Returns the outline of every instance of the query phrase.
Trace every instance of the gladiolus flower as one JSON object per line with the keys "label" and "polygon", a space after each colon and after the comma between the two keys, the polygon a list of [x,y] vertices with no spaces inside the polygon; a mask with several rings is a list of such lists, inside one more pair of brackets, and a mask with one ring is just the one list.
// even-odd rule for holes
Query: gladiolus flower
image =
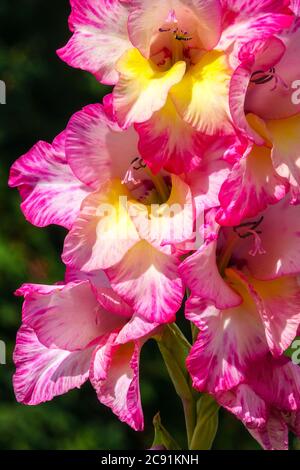
{"label": "gladiolus flower", "polygon": [[[101,403],[111,408],[118,417],[136,430],[143,430],[143,415],[141,406],[139,386],[139,358],[141,347],[158,325],[147,322],[118,297],[112,289],[104,273],[99,272],[97,276],[89,277],[82,273],[68,272],[66,284],[51,286],[26,284],[16,292],[24,297],[22,325],[18,333],[14,357],[16,368],[14,379],[14,388],[18,401],[32,406],[50,400],[75,388],[80,388],[86,380],[90,380]],[[68,277],[74,279],[68,283]]]}
{"label": "gladiolus flower", "polygon": [[164,167],[177,174],[190,171],[198,165],[207,136],[221,136],[234,133],[229,107],[229,84],[238,61],[237,54],[242,45],[252,39],[266,39],[290,25],[293,19],[286,11],[284,2],[244,2],[242,6],[227,0],[170,0],[162,2],[150,0],[136,0],[129,2],[97,0],[80,1],[72,0],[72,11],[69,22],[73,35],[67,45],[58,51],[59,56],[70,65],[90,71],[102,82],[115,85],[113,93],[116,116],[121,128],[135,124],[140,137],[139,149],[143,158],[155,173]]}

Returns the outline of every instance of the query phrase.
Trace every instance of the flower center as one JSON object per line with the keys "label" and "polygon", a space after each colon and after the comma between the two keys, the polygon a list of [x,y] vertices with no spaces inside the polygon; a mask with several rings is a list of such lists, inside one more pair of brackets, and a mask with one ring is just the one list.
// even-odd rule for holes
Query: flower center
{"label": "flower center", "polygon": [[164,24],[158,28],[158,33],[151,49],[151,60],[163,70],[168,70],[173,65],[179,61],[185,61],[188,67],[193,64],[193,55],[195,50],[199,50],[194,45],[193,36],[189,30],[182,25],[180,25],[174,10],[171,10]]}
{"label": "flower center", "polygon": [[170,193],[170,189],[166,180],[162,174],[154,175],[143,160],[139,157],[135,157],[132,161],[121,183],[126,185],[133,198],[147,205],[149,204],[164,203],[168,200]]}
{"label": "flower center", "polygon": [[232,258],[233,252],[239,242],[244,239],[248,239],[249,237],[253,237],[253,246],[249,252],[249,255],[252,256],[261,255],[266,253],[262,245],[261,237],[260,236],[262,232],[259,228],[264,219],[263,215],[261,218],[255,221],[246,222],[235,227],[230,231],[230,235],[225,237],[226,242],[222,244],[218,261],[219,270],[222,276],[224,276],[225,270],[232,265],[235,266],[238,262],[233,261]]}

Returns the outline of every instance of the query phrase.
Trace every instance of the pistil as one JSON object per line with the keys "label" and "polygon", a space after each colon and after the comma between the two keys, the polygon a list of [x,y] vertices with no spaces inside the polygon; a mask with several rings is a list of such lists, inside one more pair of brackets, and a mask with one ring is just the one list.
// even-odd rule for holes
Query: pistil
{"label": "pistil", "polygon": [[146,170],[151,179],[160,198],[160,203],[164,203],[168,200],[170,191],[162,175],[160,174],[154,175],[151,170],[147,167]]}

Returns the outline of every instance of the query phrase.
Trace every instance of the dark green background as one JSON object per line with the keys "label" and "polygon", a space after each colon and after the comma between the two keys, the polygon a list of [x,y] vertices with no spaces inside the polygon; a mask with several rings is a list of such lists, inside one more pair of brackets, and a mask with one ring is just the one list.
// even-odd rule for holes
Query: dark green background
{"label": "dark green background", "polygon": [[[85,105],[99,101],[108,90],[98,84],[94,78],[87,73],[69,68],[56,55],[55,50],[64,45],[69,35],[67,24],[69,5],[67,0],[0,0],[0,79],[5,81],[7,86],[7,104],[0,107],[0,333],[0,339],[7,343],[7,365],[0,366],[0,449],[142,449],[150,446],[152,438],[152,417],[160,409],[163,422],[179,441],[183,441],[183,417],[180,404],[176,397],[154,343],[149,342],[144,349],[142,356],[141,385],[146,424],[144,433],[136,433],[118,421],[110,411],[98,403],[94,392],[89,384],[49,403],[36,407],[27,407],[16,403],[12,387],[13,362],[12,355],[16,333],[21,317],[21,301],[12,294],[18,286],[24,282],[51,283],[63,279],[63,269],[60,256],[65,231],[57,226],[39,230],[26,222],[19,209],[19,197],[17,191],[7,189],[7,181],[9,168],[13,161],[28,150],[38,140],[51,141],[65,126],[71,115]],[[259,448],[240,423],[227,413],[222,412],[220,426],[215,445],[217,449],[253,449]]]}

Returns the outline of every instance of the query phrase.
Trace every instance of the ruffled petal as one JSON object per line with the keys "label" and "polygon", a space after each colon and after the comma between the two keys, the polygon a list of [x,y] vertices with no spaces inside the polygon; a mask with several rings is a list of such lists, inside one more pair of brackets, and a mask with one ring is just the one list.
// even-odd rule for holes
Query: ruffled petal
{"label": "ruffled petal", "polygon": [[293,22],[293,16],[286,13],[286,3],[275,1],[255,1],[257,0],[248,1],[222,0],[225,9],[227,10],[225,15],[224,28],[218,47],[219,49],[228,51],[230,55],[230,63],[234,68],[238,63],[238,56],[241,48],[246,44],[254,40],[265,40],[277,34],[290,27]]}
{"label": "ruffled petal", "polygon": [[248,375],[248,380],[255,391],[257,393],[271,406],[287,412],[294,411],[298,411],[300,406],[300,369],[298,365],[293,364],[289,358],[283,357],[278,360],[274,360],[274,358],[269,354],[265,359],[256,363],[254,368],[250,369]]}
{"label": "ruffled petal", "polygon": [[178,176],[172,175],[172,185],[171,192],[168,199],[165,203],[148,206],[138,203],[131,202],[130,207],[130,215],[134,223],[141,238],[146,240],[156,248],[164,252],[171,253],[175,251],[177,245],[193,238],[194,232],[194,203],[189,186]]}
{"label": "ruffled petal", "polygon": [[186,306],[186,317],[197,324],[200,332],[196,341],[192,348],[187,360],[187,367],[192,378],[194,388],[201,392],[216,393],[229,390],[241,383],[245,380],[249,362],[266,354],[267,350],[263,329],[259,322],[245,306],[238,307],[221,311],[212,305],[195,297],[191,297]]}
{"label": "ruffled petal", "polygon": [[74,33],[67,45],[57,51],[59,57],[72,67],[79,68],[90,72],[95,75],[97,79],[103,83],[111,85],[115,84],[118,79],[118,74],[115,68],[116,63],[123,53],[131,47],[127,32],[127,27],[128,9],[125,2],[121,2],[117,0],[86,0],[83,2],[80,0],[71,0],[72,12],[69,20],[70,28]]}
{"label": "ruffled petal", "polygon": [[10,172],[9,185],[12,187],[18,187],[22,200],[21,208],[27,220],[38,227],[43,227],[52,224],[62,225],[68,229],[70,229],[79,212],[82,201],[92,190],[80,181],[73,173],[65,157],[65,131],[54,140],[52,145],[42,141],[36,144],[29,152],[18,159],[13,165]]}
{"label": "ruffled petal", "polygon": [[206,241],[198,251],[186,259],[180,266],[180,273],[184,281],[194,295],[207,301],[212,301],[218,309],[225,309],[235,307],[241,304],[242,300],[240,296],[229,286],[221,276],[216,261],[217,238],[210,241]]}
{"label": "ruffled petal", "polygon": [[299,141],[300,125],[300,113],[298,115],[285,119],[272,120],[267,122],[267,127],[270,133],[273,146],[272,156],[273,164],[279,174],[280,175],[288,179],[292,187],[292,195],[294,200],[298,201],[300,196],[300,145]]}
{"label": "ruffled petal", "polygon": [[257,308],[265,327],[266,338],[270,349],[274,356],[280,356],[288,349],[296,335],[300,324],[300,287],[296,277],[283,277],[275,280],[265,281],[259,281],[253,278],[248,278],[252,296],[256,304]]}
{"label": "ruffled petal", "polygon": [[96,190],[108,179],[117,178],[123,179],[132,161],[137,157],[138,153],[137,145],[138,137],[133,128],[123,131],[119,127],[113,118],[108,113],[107,108],[99,104],[94,104],[85,107],[77,113],[73,115],[67,127],[66,150],[68,162],[75,175],[82,181]]}
{"label": "ruffled petal", "polygon": [[241,384],[229,391],[218,393],[216,397],[219,404],[235,415],[238,419],[242,421],[245,426],[250,429],[260,429],[265,426],[268,418],[268,410],[265,401],[256,394],[248,384]]}
{"label": "ruffled petal", "polygon": [[118,180],[113,180],[105,184],[98,193],[94,193],[87,198],[82,206],[81,211],[72,228],[65,240],[63,258],[65,264],[85,271],[92,271],[100,269],[105,269],[119,262],[131,247],[132,248],[140,239],[135,227],[128,214],[127,201],[131,198],[125,186]]}
{"label": "ruffled petal", "polygon": [[186,66],[184,61],[177,62],[167,71],[163,71],[151,61],[144,58],[137,49],[132,49],[125,53],[118,62],[117,69],[120,74],[120,78],[113,92],[114,98],[114,105],[118,121],[121,127],[128,127],[134,123],[141,123],[150,119],[153,113],[161,109],[166,103],[169,91],[173,85],[180,82],[185,74]]}
{"label": "ruffled petal", "polygon": [[270,148],[254,146],[249,154],[245,154],[241,160],[236,163],[227,179],[222,186],[219,194],[219,198],[221,207],[215,219],[222,225],[237,226],[245,219],[256,216],[270,205],[275,204],[280,200],[285,197],[289,189],[289,184],[287,180],[277,174],[273,166],[270,154]]}
{"label": "ruffled petal", "polygon": [[178,112],[183,119],[198,131],[208,135],[233,133],[231,122],[228,99],[229,93],[229,86],[232,73],[227,63],[226,55],[218,51],[212,51],[203,55],[197,63],[189,68],[181,82],[173,86],[170,94],[173,101]]}
{"label": "ruffled petal", "polygon": [[164,0],[164,2],[157,0],[135,0],[131,2],[132,7],[132,11],[129,17],[128,25],[130,40],[140,51],[145,57],[149,57],[151,46],[159,33],[159,29],[168,22],[171,11],[175,16],[180,28],[192,35],[194,40],[201,44],[206,49],[211,49],[217,44],[221,30],[221,10],[219,2],[215,0]]}
{"label": "ruffled petal", "polygon": [[264,356],[268,351],[263,328],[252,297],[249,292],[247,282],[243,276],[232,270],[226,270],[226,276],[228,281],[241,296],[243,300],[240,306],[221,310],[210,303],[193,296],[188,301],[186,305],[186,319],[193,321],[200,330],[197,340],[192,348],[187,361],[187,366],[193,380],[193,385],[197,390],[212,393],[227,391],[245,381],[247,370],[251,361],[257,360]]}
{"label": "ruffled petal", "polygon": [[84,382],[88,379],[90,363],[94,347],[81,351],[76,351],[72,352],[59,349],[49,349],[40,343],[34,330],[27,325],[23,325],[17,334],[16,347],[14,353],[14,360],[16,367],[16,372],[13,379],[14,389],[17,400],[22,403],[29,405],[36,405],[50,400],[75,388],[80,388]]}
{"label": "ruffled petal", "polygon": [[140,138],[139,143],[139,150],[141,155],[152,171],[152,172],[157,173],[163,168],[175,174],[187,173],[195,169],[200,164],[205,147],[206,142],[205,137],[182,119],[177,112],[171,99],[169,98],[163,108],[153,114],[150,120],[135,126]]}
{"label": "ruffled petal", "polygon": [[288,431],[288,427],[280,414],[277,410],[272,410],[272,412],[268,419],[266,427],[262,429],[249,429],[250,434],[257,440],[264,450],[288,450],[289,446]]}
{"label": "ruffled petal", "polygon": [[85,348],[97,339],[123,326],[125,322],[124,316],[115,315],[104,309],[98,301],[89,281],[83,281],[76,284],[71,283],[64,286],[54,286],[46,292],[38,286],[32,285],[24,287],[18,291],[19,296],[24,291],[25,298],[23,309],[23,322],[32,328],[35,332],[39,341],[48,348],[74,351]]}
{"label": "ruffled petal", "polygon": [[265,142],[262,136],[251,127],[246,118],[245,100],[246,100],[252,73],[258,70],[266,72],[277,63],[283,56],[286,50],[283,42],[275,36],[266,40],[254,40],[244,44],[239,53],[239,61],[241,65],[237,66],[231,80],[229,97],[230,109],[233,120],[237,128],[243,132],[259,145],[263,145]]}
{"label": "ruffled petal", "polygon": [[133,309],[136,312],[146,319],[151,322],[163,323],[173,321],[176,313],[179,309],[183,298],[184,292],[182,281],[178,272],[178,266],[179,262],[175,257],[162,253],[143,240],[131,248],[120,262],[106,271],[113,288]]}
{"label": "ruffled petal", "polygon": [[300,229],[300,219],[298,215],[300,208],[291,205],[288,196],[275,205],[270,207],[260,215],[261,221],[258,228],[261,247],[262,247],[264,252],[256,255],[251,255],[253,246],[253,237],[244,238],[241,243],[238,243],[234,249],[233,254],[234,259],[244,260],[244,262],[248,267],[255,278],[263,280],[268,280],[278,278],[282,276],[297,274],[299,273],[300,257],[299,237]]}
{"label": "ruffled petal", "polygon": [[99,347],[94,354],[91,366],[90,377],[92,384],[96,390],[99,401],[110,408],[117,417],[137,431],[143,431],[144,423],[139,386],[139,360],[141,344],[137,343],[130,343],[123,345],[116,345],[112,342],[108,342],[105,347]]}

